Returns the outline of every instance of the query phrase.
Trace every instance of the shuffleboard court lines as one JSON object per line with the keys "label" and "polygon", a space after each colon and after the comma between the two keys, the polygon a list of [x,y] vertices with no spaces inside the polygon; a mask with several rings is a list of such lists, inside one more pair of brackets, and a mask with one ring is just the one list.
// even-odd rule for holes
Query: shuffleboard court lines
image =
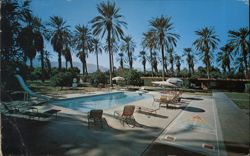
{"label": "shuffleboard court lines", "polygon": [[199,101],[192,100],[190,103],[180,114],[164,131],[156,140],[155,142],[158,143],[182,148],[183,149],[192,151],[207,155],[225,155],[220,152],[220,148],[219,141],[223,141],[218,139],[218,133],[217,131],[220,126],[216,125],[219,124],[216,110],[214,100],[211,98],[205,98],[204,96],[203,100]]}

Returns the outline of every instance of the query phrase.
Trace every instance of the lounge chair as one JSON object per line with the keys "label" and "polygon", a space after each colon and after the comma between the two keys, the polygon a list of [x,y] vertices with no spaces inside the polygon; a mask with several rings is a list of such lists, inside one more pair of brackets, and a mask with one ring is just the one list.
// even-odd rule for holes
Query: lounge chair
{"label": "lounge chair", "polygon": [[11,113],[9,114],[15,113],[19,113],[31,110],[33,111],[36,110],[36,113],[38,111],[37,108],[30,106],[23,106],[25,105],[21,106],[16,106],[8,105],[7,103],[3,102],[1,102],[1,107],[2,105],[4,110],[1,110],[5,113]]}
{"label": "lounge chair", "polygon": [[162,107],[160,106],[165,104],[167,109],[169,104],[173,104],[179,102],[179,100],[178,96],[174,95],[175,96],[161,96],[159,102],[159,107]]}
{"label": "lounge chair", "polygon": [[91,121],[94,125],[98,125],[99,124],[103,129],[103,122],[102,120],[103,110],[90,110],[90,111],[87,116],[88,120],[88,129],[90,126]]}
{"label": "lounge chair", "polygon": [[125,122],[128,124],[131,124],[135,126],[135,120],[133,114],[134,114],[135,106],[133,105],[127,105],[125,106],[124,107],[123,111],[114,111],[114,115],[115,119],[117,117],[119,117],[120,121],[123,123],[123,127]]}
{"label": "lounge chair", "polygon": [[26,111],[21,114],[29,116],[29,118],[33,118],[33,120],[36,116],[37,117],[39,121],[40,118],[49,118],[53,116],[54,114],[57,119],[57,113],[61,111],[62,110],[53,109],[49,109],[51,110],[48,110],[44,112],[40,112],[36,111],[38,112],[34,112]]}
{"label": "lounge chair", "polygon": [[26,95],[24,100],[27,100],[29,96],[38,97],[36,98],[42,99],[48,101],[49,101],[49,98],[38,94],[29,89],[29,88],[26,84],[23,79],[20,75],[16,74],[15,76],[22,88],[25,92],[25,96]]}
{"label": "lounge chair", "polygon": [[157,114],[157,110],[159,110],[159,108],[157,109],[152,109],[147,107],[137,106],[137,111],[140,112],[150,114]]}

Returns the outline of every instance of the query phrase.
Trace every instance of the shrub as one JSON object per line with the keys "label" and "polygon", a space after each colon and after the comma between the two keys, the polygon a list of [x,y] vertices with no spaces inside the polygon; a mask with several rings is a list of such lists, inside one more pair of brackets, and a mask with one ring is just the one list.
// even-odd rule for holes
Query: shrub
{"label": "shrub", "polygon": [[42,71],[40,67],[36,68],[31,72],[30,77],[31,80],[36,80],[41,79],[42,75]]}
{"label": "shrub", "polygon": [[246,84],[245,85],[245,91],[246,93],[250,93],[250,83]]}
{"label": "shrub", "polygon": [[70,72],[59,72],[59,73],[55,75],[51,78],[51,82],[53,86],[60,86],[62,88],[64,86],[71,86],[73,81],[73,74]]}
{"label": "shrub", "polygon": [[108,77],[107,77],[105,73],[99,71],[92,73],[90,76],[90,82],[93,86],[97,87],[98,85],[102,83],[103,84],[107,84]]}
{"label": "shrub", "polygon": [[142,75],[143,74],[135,70],[130,70],[125,72],[124,73],[124,78],[126,79],[127,83],[127,84],[132,85],[139,86],[143,85],[143,80],[140,79],[140,78]]}

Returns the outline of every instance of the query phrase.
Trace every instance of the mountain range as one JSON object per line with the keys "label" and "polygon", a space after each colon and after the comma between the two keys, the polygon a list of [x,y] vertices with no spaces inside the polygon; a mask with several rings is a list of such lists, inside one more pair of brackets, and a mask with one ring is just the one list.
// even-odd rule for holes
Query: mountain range
{"label": "mountain range", "polygon": [[[87,63],[88,73],[92,73],[96,71],[97,67],[96,64]],[[73,62],[73,67],[75,67],[79,68],[82,73],[82,63],[78,62]],[[40,61],[36,59],[34,59],[33,64],[34,67],[40,67]],[[103,66],[99,65],[99,69],[104,72],[109,70],[108,68]],[[51,66],[54,67],[58,67],[58,62],[54,61],[51,61]],[[62,61],[62,67],[65,67],[65,63],[66,62]],[[68,68],[70,66],[69,62],[68,64]],[[29,66],[29,63],[28,64]]]}

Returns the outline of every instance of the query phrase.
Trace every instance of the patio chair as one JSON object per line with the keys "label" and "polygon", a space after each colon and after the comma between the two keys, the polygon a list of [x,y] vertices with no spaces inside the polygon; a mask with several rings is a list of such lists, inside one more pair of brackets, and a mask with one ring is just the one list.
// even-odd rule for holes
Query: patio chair
{"label": "patio chair", "polygon": [[114,115],[115,119],[117,117],[119,117],[120,121],[123,123],[123,127],[125,122],[128,124],[133,124],[131,125],[135,126],[135,120],[133,114],[134,114],[135,106],[133,105],[128,105],[124,106],[124,107],[123,111],[114,111]]}
{"label": "patio chair", "polygon": [[87,116],[88,120],[88,128],[90,128],[90,125],[91,121],[94,125],[98,125],[99,124],[103,129],[103,122],[102,120],[103,110],[90,110],[90,113],[89,111]]}
{"label": "patio chair", "polygon": [[159,107],[162,107],[160,106],[165,104],[167,109],[169,104],[173,104],[179,102],[179,100],[178,96],[174,95],[175,96],[161,96],[160,99],[159,103]]}

